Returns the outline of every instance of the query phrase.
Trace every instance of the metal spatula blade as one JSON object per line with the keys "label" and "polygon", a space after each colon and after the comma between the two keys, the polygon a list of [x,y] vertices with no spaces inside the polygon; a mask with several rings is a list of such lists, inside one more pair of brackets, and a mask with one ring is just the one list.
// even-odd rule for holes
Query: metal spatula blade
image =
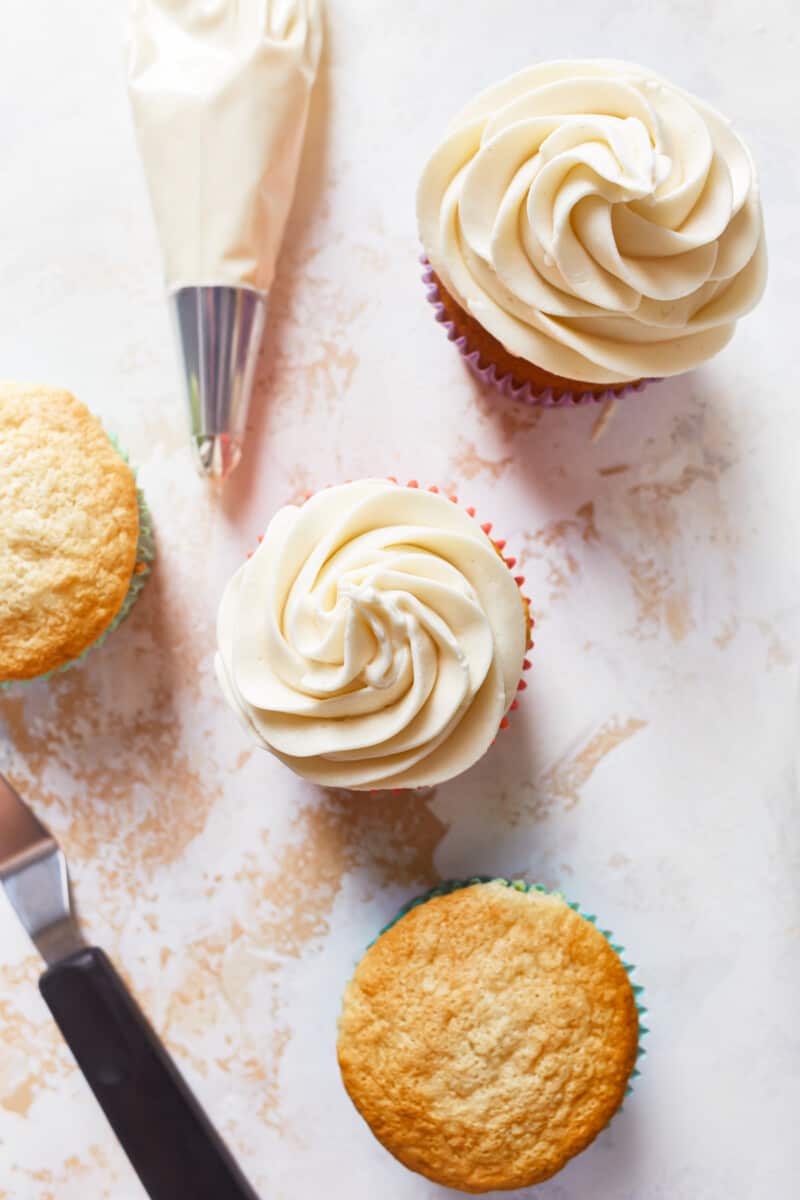
{"label": "metal spatula blade", "polygon": [[57,842],[23,802],[8,782],[0,774],[0,881],[23,926],[48,964],[57,962],[81,947],[83,942],[72,915],[66,860]]}
{"label": "metal spatula blade", "polygon": [[66,860],[55,839],[27,807],[8,782],[0,774],[0,882],[23,925],[49,966],[39,981],[40,992],[151,1200],[174,1200],[178,1196],[201,1200],[257,1200],[256,1195],[103,950],[84,944],[72,914]]}

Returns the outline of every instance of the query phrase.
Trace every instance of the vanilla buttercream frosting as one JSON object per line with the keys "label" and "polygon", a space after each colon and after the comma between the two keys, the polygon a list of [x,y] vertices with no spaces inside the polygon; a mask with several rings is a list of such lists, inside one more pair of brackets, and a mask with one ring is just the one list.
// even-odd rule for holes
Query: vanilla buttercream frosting
{"label": "vanilla buttercream frosting", "polygon": [[453,298],[511,353],[562,377],[601,385],[682,373],[716,354],[732,336],[737,319],[758,303],[766,280],[766,254],[757,174],[749,151],[724,118],[703,102],[643,67],[610,60],[550,62],[526,69],[482,93],[457,116],[422,173],[417,200],[420,235],[434,271]]}
{"label": "vanilla buttercream frosting", "polygon": [[458,774],[480,758],[492,742],[517,690],[527,641],[527,618],[518,586],[489,537],[466,511],[442,496],[374,478],[327,489],[300,506],[288,505],[276,513],[255,553],[236,572],[225,589],[218,613],[216,671],[226,699],[255,739],[300,774],[319,784],[357,789],[432,785]]}

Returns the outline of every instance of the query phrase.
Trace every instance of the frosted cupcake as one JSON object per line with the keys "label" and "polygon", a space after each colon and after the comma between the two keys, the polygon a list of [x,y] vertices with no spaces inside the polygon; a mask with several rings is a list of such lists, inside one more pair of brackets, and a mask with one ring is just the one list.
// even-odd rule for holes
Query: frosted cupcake
{"label": "frosted cupcake", "polygon": [[440,1184],[468,1192],[524,1188],[548,1179],[588,1145],[619,1110],[634,1075],[640,1036],[641,988],[632,984],[619,947],[560,895],[506,880],[471,880],[446,883],[406,908],[367,950],[346,990],[339,1023],[338,1056],[344,1084],[358,1110],[380,1142],[407,1167]]}
{"label": "frosted cupcake", "polygon": [[436,492],[370,478],[328,489],[310,498],[302,507],[288,506],[276,513],[255,553],[238,570],[225,589],[218,615],[217,674],[226,698],[255,741],[307,779],[319,784],[361,790],[432,785],[450,778],[475,763],[491,745],[520,687],[529,633],[527,609],[511,559],[503,559],[488,525],[481,527],[469,511]]}
{"label": "frosted cupcake", "polygon": [[644,68],[621,61],[557,61],[531,67],[485,91],[458,114],[423,172],[417,198],[419,230],[427,261],[428,293],[451,337],[483,377],[523,400],[568,404],[619,394],[649,378],[675,375],[698,366],[721,350],[733,334],[737,320],[758,302],[766,280],[766,255],[757,176],[751,155],[726,120],[703,102]]}
{"label": "frosted cupcake", "polygon": [[68,667],[104,639],[128,613],[140,592],[154,556],[148,514],[131,469],[94,415],[70,393],[49,387],[2,383],[0,387],[0,684],[33,679]]}

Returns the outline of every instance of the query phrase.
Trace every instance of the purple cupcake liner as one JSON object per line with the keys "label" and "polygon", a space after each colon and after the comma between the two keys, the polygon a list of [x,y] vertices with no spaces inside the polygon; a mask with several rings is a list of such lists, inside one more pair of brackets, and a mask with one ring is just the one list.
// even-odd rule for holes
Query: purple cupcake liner
{"label": "purple cupcake liner", "polygon": [[641,392],[654,379],[643,379],[634,383],[612,386],[599,393],[587,392],[576,393],[571,391],[555,394],[552,388],[536,391],[529,380],[517,387],[511,373],[500,375],[496,364],[481,365],[479,351],[470,347],[467,337],[459,333],[453,321],[448,319],[434,276],[433,268],[425,255],[420,255],[420,262],[423,267],[422,279],[426,289],[427,300],[434,308],[435,320],[443,325],[449,341],[453,342],[470,370],[481,382],[492,387],[506,397],[518,402],[547,407],[574,407],[604,402],[631,394]]}

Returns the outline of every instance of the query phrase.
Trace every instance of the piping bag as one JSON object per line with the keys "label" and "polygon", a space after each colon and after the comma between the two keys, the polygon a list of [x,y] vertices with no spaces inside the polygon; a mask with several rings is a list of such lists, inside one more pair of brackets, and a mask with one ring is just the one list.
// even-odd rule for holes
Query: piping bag
{"label": "piping bag", "polygon": [[136,133],[162,249],[167,291],[175,322],[189,408],[191,440],[199,472],[208,479],[225,480],[242,456],[250,398],[267,314],[268,295],[294,191],[310,101],[322,44],[321,0],[132,0],[128,36],[128,85]]}

